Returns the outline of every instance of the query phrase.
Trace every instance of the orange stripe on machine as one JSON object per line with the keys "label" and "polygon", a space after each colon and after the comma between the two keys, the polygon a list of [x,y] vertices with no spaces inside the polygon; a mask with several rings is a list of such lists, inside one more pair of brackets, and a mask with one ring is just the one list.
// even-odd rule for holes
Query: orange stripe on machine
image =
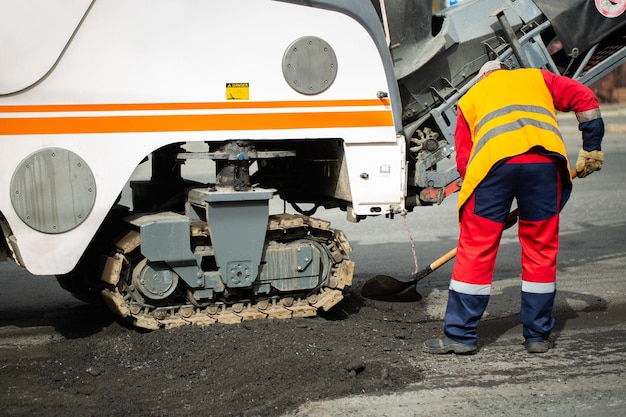
{"label": "orange stripe on machine", "polygon": [[388,101],[378,100],[346,100],[342,101],[235,103],[178,103],[56,105],[0,106],[0,135],[62,134],[116,133],[244,130],[270,130],[316,128],[365,127],[380,127],[393,126],[393,120]]}

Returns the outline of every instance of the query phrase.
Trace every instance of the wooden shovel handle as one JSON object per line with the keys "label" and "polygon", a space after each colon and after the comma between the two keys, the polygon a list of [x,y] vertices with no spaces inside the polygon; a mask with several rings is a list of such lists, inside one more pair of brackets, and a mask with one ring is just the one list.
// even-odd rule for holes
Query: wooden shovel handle
{"label": "wooden shovel handle", "polygon": [[430,269],[433,271],[437,269],[455,257],[457,252],[457,247],[456,247],[451,250],[430,264]]}

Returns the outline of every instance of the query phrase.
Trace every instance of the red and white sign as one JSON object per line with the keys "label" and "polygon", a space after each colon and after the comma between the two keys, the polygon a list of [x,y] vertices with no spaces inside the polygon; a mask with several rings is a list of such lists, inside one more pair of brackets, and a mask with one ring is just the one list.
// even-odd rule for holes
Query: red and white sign
{"label": "red and white sign", "polygon": [[602,15],[606,17],[611,18],[617,17],[623,14],[626,9],[626,0],[594,0],[596,8]]}

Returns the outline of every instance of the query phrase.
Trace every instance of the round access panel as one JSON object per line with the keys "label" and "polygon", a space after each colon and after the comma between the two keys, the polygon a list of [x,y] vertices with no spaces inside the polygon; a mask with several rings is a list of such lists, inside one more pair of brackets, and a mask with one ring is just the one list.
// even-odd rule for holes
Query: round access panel
{"label": "round access panel", "polygon": [[30,227],[40,232],[54,234],[66,232],[78,226],[87,218],[94,206],[96,195],[96,183],[91,170],[85,161],[76,154],[66,149],[58,148],[44,148],[28,156],[19,164],[12,177],[10,187],[12,205],[20,219]]}
{"label": "round access panel", "polygon": [[307,36],[298,39],[291,44],[287,49],[283,57],[283,74],[286,81],[292,88],[302,94],[309,95],[318,94],[328,89],[332,84],[336,77],[338,68],[336,55],[332,48],[327,42],[320,38],[312,36]]}

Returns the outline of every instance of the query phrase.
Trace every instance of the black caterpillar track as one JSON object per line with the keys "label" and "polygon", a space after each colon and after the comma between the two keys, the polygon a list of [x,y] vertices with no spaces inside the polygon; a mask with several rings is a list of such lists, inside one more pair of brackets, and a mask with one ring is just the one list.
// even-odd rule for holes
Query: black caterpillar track
{"label": "black caterpillar track", "polygon": [[[184,302],[175,302],[170,305],[153,305],[143,299],[133,287],[130,272],[133,256],[137,256],[141,242],[139,231],[131,230],[122,238],[116,242],[116,252],[108,257],[101,279],[105,286],[102,294],[106,304],[113,312],[127,320],[136,327],[148,329],[170,328],[187,325],[207,325],[215,323],[238,323],[244,320],[263,319],[267,318],[282,319],[316,316],[319,309],[327,311],[343,299],[343,289],[352,283],[354,263],[348,259],[352,249],[343,232],[330,227],[330,222],[300,215],[282,214],[270,216],[268,224],[267,238],[268,242],[288,242],[300,239],[312,239],[323,246],[328,256],[330,271],[327,278],[314,290],[303,294],[239,299],[230,298],[201,305],[188,300]],[[191,238],[200,238],[208,236],[208,225],[204,222],[194,222],[191,226]]]}

